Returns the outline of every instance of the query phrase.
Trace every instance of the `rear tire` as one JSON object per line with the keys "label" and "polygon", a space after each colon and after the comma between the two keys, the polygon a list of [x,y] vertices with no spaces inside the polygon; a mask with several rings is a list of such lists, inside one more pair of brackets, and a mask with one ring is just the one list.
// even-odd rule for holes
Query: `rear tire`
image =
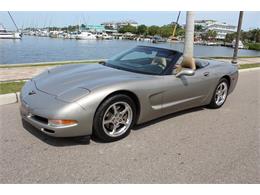
{"label": "rear tire", "polygon": [[121,94],[117,94],[105,100],[98,108],[95,115],[93,125],[93,135],[98,139],[103,142],[111,142],[119,140],[129,135],[130,131],[136,120],[136,107],[134,102],[129,96]]}
{"label": "rear tire", "polygon": [[224,104],[227,98],[228,94],[229,87],[229,83],[227,79],[223,78],[221,78],[214,92],[213,96],[209,105],[210,108],[215,108],[213,109],[219,108]]}

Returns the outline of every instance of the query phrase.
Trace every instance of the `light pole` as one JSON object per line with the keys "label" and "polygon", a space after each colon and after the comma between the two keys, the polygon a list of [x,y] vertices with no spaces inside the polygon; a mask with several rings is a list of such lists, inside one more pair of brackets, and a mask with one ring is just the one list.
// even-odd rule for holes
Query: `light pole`
{"label": "light pole", "polygon": [[243,11],[240,11],[239,16],[237,31],[235,46],[233,56],[232,62],[233,64],[237,64],[237,59],[238,49],[240,38],[242,24],[243,16]]}

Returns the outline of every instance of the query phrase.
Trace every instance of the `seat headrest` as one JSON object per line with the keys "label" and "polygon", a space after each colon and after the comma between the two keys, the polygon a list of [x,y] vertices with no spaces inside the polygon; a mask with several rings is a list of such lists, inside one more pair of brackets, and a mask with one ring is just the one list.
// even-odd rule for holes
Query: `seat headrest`
{"label": "seat headrest", "polygon": [[166,67],[167,65],[166,59],[163,57],[154,57],[153,62],[152,60],[152,64],[157,64],[162,65]]}

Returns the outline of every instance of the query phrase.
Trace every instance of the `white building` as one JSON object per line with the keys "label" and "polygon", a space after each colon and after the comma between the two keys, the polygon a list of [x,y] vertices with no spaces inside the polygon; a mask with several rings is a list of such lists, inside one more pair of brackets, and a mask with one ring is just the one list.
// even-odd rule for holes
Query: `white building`
{"label": "white building", "polygon": [[219,22],[214,20],[196,20],[195,23],[195,25],[201,25],[203,29],[203,32],[208,32],[206,31],[211,30],[217,32],[217,34],[216,39],[220,39],[221,40],[225,39],[226,34],[231,33],[233,33],[237,31],[237,27],[236,26],[227,24],[223,22]]}
{"label": "white building", "polygon": [[103,26],[104,24],[105,28],[109,29],[113,29],[117,30],[122,27],[125,26],[130,25],[136,27],[138,26],[138,23],[136,21],[130,20],[123,20],[125,21],[120,21],[114,22],[116,21],[106,22],[102,23]]}

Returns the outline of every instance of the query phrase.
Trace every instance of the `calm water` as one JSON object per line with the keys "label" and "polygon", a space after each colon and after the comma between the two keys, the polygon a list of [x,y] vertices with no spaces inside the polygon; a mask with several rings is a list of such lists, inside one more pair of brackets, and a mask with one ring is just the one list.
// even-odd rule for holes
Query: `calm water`
{"label": "calm water", "polygon": [[[117,53],[122,51],[133,47],[137,45],[151,45],[155,46],[172,48],[181,51],[183,50],[183,43],[171,43],[155,44],[147,42],[134,41],[118,40],[106,40],[100,41],[92,40],[94,41],[80,40],[70,40],[56,39],[41,37],[36,37],[24,36],[22,40],[6,40],[0,39],[0,64],[28,63],[57,61],[74,60],[97,59],[104,59],[109,58]],[[223,47],[215,46],[206,46],[196,45],[194,52],[195,56],[232,56],[233,52],[232,48]],[[256,55],[260,56],[260,52],[248,50],[240,50],[238,55],[245,56],[251,56]]]}

